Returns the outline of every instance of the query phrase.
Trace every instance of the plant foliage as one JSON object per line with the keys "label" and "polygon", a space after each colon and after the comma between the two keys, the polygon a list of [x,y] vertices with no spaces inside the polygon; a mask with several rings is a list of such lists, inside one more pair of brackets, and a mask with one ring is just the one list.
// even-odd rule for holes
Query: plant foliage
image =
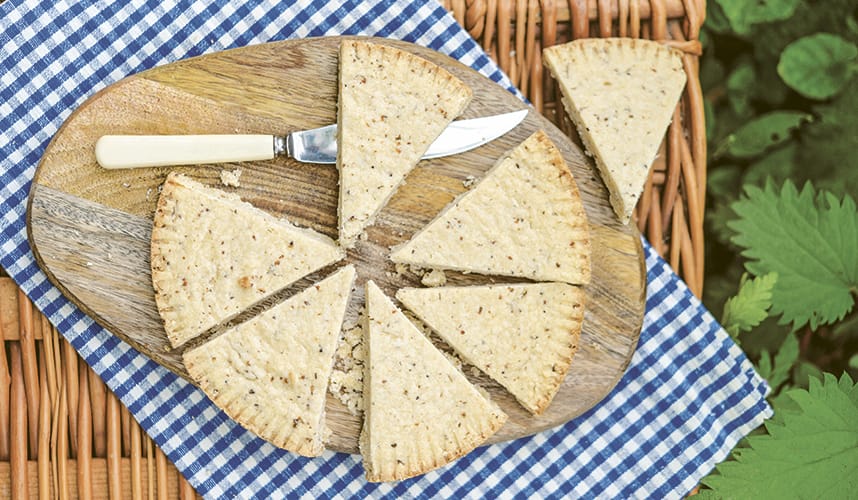
{"label": "plant foliage", "polygon": [[727,300],[724,306],[724,311],[721,324],[734,339],[738,339],[739,332],[748,331],[757,326],[768,317],[768,311],[772,303],[772,290],[777,280],[777,273],[770,273],[749,280],[747,274],[743,275],[741,280],[738,294]]}
{"label": "plant foliage", "polygon": [[732,209],[739,217],[727,225],[736,232],[733,242],[743,249],[742,255],[748,259],[744,264],[748,271],[759,276],[773,272],[779,275],[772,292],[772,313],[782,314],[783,322],[791,323],[797,328],[809,323],[812,328],[843,319],[854,305],[854,295],[858,289],[858,213],[852,197],[846,196],[841,200],[829,193],[821,193],[817,196],[810,182],[799,192],[791,182],[787,180],[780,191],[769,181],[763,189],[750,185],[746,186],[746,196],[733,204]]}
{"label": "plant foliage", "polygon": [[748,437],[744,446],[734,450],[732,459],[717,466],[717,472],[704,479],[702,483],[713,490],[705,495],[720,498],[851,498],[858,489],[858,388],[846,373],[839,379],[827,373],[822,381],[811,378],[809,390],[795,389],[786,392],[786,397],[775,404],[775,417],[765,423],[767,433]]}
{"label": "plant foliage", "polygon": [[855,202],[858,191],[858,0],[709,0],[701,38],[704,48],[700,69],[707,126],[708,160],[706,223],[707,274],[703,300],[712,311],[723,310],[722,323],[773,388],[769,398],[776,414],[733,452],[734,456],[703,481],[702,498],[838,498],[855,496],[858,484],[858,391],[851,381],[858,376],[858,216]]}

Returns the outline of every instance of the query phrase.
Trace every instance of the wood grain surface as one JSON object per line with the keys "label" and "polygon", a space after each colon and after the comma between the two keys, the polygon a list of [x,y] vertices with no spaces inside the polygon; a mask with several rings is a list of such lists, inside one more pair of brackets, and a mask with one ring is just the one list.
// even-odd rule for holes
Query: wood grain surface
{"label": "wood grain surface", "polygon": [[[126,78],[96,93],[70,116],[46,149],[32,185],[27,216],[29,237],[38,262],[53,283],[102,326],[174,372],[187,378],[180,352],[171,350],[155,305],[149,266],[149,238],[159,187],[170,170],[181,171],[204,183],[234,192],[258,208],[336,238],[337,170],[332,166],[302,164],[286,158],[236,164],[103,171],[95,162],[94,143],[103,134],[163,134],[284,133],[334,123],[336,114],[338,38],[319,38],[263,44],[187,59]],[[588,304],[579,351],[554,402],[541,417],[532,417],[499,385],[467,368],[467,377],[486,389],[511,418],[490,442],[509,440],[562,424],[592,407],[609,393],[625,370],[636,346],[644,312],[645,274],[640,238],[633,226],[619,225],[607,200],[607,192],[580,148],[542,116],[532,110],[524,122],[506,136],[468,153],[419,163],[406,181],[344,262],[317,272],[239,316],[238,322],[303,288],[345,263],[355,263],[359,275],[344,326],[354,325],[363,302],[363,284],[371,277],[390,297],[402,286],[421,286],[418,274],[397,272],[387,257],[389,247],[405,241],[466,188],[463,183],[470,175],[479,178],[504,153],[539,129],[544,129],[561,150],[579,186],[591,226],[593,279],[586,289]],[[413,52],[450,70],[473,88],[474,98],[462,117],[469,118],[522,109],[527,106],[498,85],[452,59],[422,47],[401,42],[377,40]],[[356,453],[361,417],[351,415],[338,400],[328,396],[328,424],[334,433],[327,446],[334,450]],[[514,282],[521,280],[449,272],[448,283],[454,285]],[[223,187],[219,181],[220,170],[241,168],[241,187]]]}

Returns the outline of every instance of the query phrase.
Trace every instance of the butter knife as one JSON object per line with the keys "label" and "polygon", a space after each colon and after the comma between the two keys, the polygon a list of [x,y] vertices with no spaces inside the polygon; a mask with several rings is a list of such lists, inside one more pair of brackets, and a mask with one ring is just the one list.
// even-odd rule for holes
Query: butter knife
{"label": "butter knife", "polygon": [[[335,164],[337,155],[337,135],[336,124],[315,129],[293,132],[285,136],[276,136],[261,134],[198,135],[104,135],[96,142],[95,152],[97,161],[103,168],[112,169],[268,160],[282,154],[301,162],[321,164]],[[452,122],[428,148],[422,159],[436,158],[461,153],[478,147],[503,135],[517,126],[527,116],[528,110],[524,109],[514,112]]]}

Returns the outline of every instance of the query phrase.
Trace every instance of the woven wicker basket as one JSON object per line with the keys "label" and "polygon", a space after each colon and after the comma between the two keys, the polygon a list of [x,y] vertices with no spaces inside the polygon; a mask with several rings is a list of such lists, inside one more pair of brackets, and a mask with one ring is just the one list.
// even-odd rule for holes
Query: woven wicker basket
{"label": "woven wicker basket", "polygon": [[[8,278],[0,275],[0,339],[6,350],[0,358],[0,498],[195,498],[196,493],[142,430],[122,404]],[[703,275],[703,220],[705,200],[706,148],[702,97],[698,76],[699,32],[705,10],[704,0],[571,0],[567,3],[553,0],[445,0],[445,6],[480,43],[538,109],[577,140],[575,130],[558,104],[558,89],[542,65],[541,48],[583,37],[640,37],[659,40],[685,51],[684,65],[689,77],[687,87],[637,210],[638,226],[655,248],[687,282],[694,294],[701,295]]]}

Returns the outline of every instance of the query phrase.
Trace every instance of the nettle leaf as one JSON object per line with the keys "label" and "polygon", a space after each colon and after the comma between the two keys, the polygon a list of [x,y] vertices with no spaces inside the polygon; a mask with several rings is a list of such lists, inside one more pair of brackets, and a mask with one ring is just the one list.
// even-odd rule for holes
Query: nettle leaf
{"label": "nettle leaf", "polygon": [[825,374],[823,382],[811,378],[809,390],[795,389],[786,392],[786,397],[773,400],[775,416],[764,424],[769,434],[749,436],[746,440],[747,446],[734,449],[733,459],[717,465],[717,472],[703,479],[702,483],[713,490],[713,497],[730,498],[850,498],[858,489],[858,389],[848,375],[844,374],[839,381],[832,374]]}
{"label": "nettle leaf", "polygon": [[748,35],[754,24],[776,21],[789,18],[793,13],[800,2],[799,0],[716,0],[735,33],[742,35]]}
{"label": "nettle leaf", "polygon": [[749,158],[757,156],[769,149],[790,139],[791,131],[801,126],[803,122],[812,120],[812,116],[806,113],[797,111],[773,111],[754,119],[726,137],[724,149],[732,156],[738,158]]}
{"label": "nettle leaf", "polygon": [[740,286],[737,295],[728,299],[724,306],[721,324],[733,338],[737,339],[740,332],[748,331],[757,326],[768,316],[768,311],[772,304],[772,291],[777,281],[777,273],[769,273],[750,280],[745,273],[740,280]]}
{"label": "nettle leaf", "polygon": [[777,67],[778,73],[786,84],[805,97],[821,100],[834,96],[850,81],[855,69],[853,62],[858,54],[858,46],[838,36],[827,33],[819,33],[801,38],[787,46],[781,56]]}
{"label": "nettle leaf", "polygon": [[761,276],[774,271],[779,275],[772,294],[772,314],[782,314],[781,323],[792,323],[795,330],[810,322],[811,328],[841,320],[854,306],[854,295],[858,289],[858,216],[854,200],[847,195],[841,200],[829,193],[821,193],[818,198],[810,182],[800,191],[788,180],[779,191],[772,182],[767,182],[764,189],[749,185],[745,185],[745,195],[731,206],[739,218],[727,224],[737,233],[732,242],[743,249],[741,253],[747,260],[744,268],[754,275]]}

